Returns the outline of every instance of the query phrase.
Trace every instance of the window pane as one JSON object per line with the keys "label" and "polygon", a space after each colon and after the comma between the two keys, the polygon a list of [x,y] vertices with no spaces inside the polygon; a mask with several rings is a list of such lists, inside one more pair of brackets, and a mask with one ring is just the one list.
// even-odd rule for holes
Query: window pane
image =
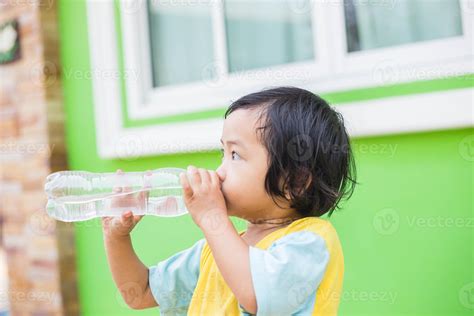
{"label": "window pane", "polygon": [[228,52],[229,71],[233,72],[314,59],[313,44],[313,37],[311,23],[311,13],[309,0],[304,3],[298,0],[298,7],[289,2],[294,0],[225,0],[225,16]]}
{"label": "window pane", "polygon": [[[152,64],[153,70],[153,82],[155,87],[202,80],[202,72],[214,60],[211,18],[211,9],[209,1],[195,1],[191,2],[181,1],[163,1],[149,0],[148,5]],[[206,74],[207,79],[210,74]]]}
{"label": "window pane", "polygon": [[344,4],[348,50],[350,52],[404,44],[462,35],[462,29],[460,5],[458,0],[408,0],[386,1],[375,1],[345,0]]}

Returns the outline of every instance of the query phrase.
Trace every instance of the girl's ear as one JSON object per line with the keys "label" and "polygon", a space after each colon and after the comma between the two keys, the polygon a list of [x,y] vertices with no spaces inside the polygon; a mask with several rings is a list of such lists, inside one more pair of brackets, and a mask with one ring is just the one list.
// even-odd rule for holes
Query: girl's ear
{"label": "girl's ear", "polygon": [[[289,181],[291,181],[291,179],[288,179],[289,178],[285,175],[284,177],[280,178],[280,184],[279,186],[284,194],[286,200],[290,201],[291,198],[289,190]],[[287,179],[287,182],[285,184],[285,179]]]}
{"label": "girl's ear", "polygon": [[289,178],[283,189],[284,194],[286,199],[289,200],[291,199],[290,189],[294,195],[300,195],[304,193],[308,189],[312,182],[312,175],[309,170],[305,168],[300,170],[300,172],[292,177]]}

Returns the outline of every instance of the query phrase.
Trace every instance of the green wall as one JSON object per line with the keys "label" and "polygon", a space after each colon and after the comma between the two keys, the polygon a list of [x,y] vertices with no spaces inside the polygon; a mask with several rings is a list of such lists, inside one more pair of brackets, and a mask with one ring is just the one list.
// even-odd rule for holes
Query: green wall
{"label": "green wall", "polygon": [[[354,139],[354,144],[360,185],[350,201],[331,218],[339,233],[345,253],[346,273],[340,315],[407,315],[468,315],[474,307],[467,299],[466,289],[474,287],[473,266],[473,165],[474,155],[472,151],[473,129],[458,130]],[[152,169],[168,166],[183,167],[193,164],[207,168],[217,168],[221,153],[182,154],[127,160],[105,160],[97,157],[91,81],[83,77],[90,72],[84,2],[61,0],[59,7],[64,96],[67,118],[66,129],[70,169],[104,172],[121,168],[126,171]],[[82,315],[157,315],[160,310],[132,311],[126,307],[114,285],[107,265],[99,220],[76,223],[78,283]],[[133,233],[134,245],[138,254],[147,265],[153,264],[190,245],[203,235],[188,216],[168,219],[145,217]],[[466,85],[466,80],[447,80],[369,89],[328,96],[332,100],[339,98],[345,100],[369,98],[373,95],[384,96],[462,87]],[[245,227],[242,221],[233,219],[240,230]]]}

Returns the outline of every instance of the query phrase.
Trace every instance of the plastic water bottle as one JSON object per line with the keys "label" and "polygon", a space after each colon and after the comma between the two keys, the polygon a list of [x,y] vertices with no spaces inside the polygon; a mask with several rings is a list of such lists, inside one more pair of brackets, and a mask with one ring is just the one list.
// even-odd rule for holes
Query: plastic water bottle
{"label": "plastic water bottle", "polygon": [[45,191],[48,196],[48,200],[46,208],[48,215],[56,219],[67,222],[88,220],[96,217],[111,216],[120,216],[124,211],[131,210],[134,215],[151,215],[167,217],[173,217],[182,215],[188,212],[184,204],[182,188],[178,175],[186,170],[177,168],[162,168],[147,172],[103,173],[94,173],[83,171],[62,171],[53,173],[46,177]]}

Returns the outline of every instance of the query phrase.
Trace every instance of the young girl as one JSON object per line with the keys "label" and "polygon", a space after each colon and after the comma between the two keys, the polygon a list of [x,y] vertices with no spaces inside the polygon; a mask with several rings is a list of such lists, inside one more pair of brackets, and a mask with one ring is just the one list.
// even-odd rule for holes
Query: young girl
{"label": "young girl", "polygon": [[[191,166],[180,177],[185,203],[193,220],[206,236],[192,246],[149,268],[142,263],[134,253],[129,234],[141,218],[126,211],[121,218],[103,218],[105,246],[113,278],[130,308],[139,309],[159,306],[162,315],[336,315],[339,304],[344,272],[343,254],[337,234],[330,222],[319,217],[325,214],[331,215],[343,197],[352,195],[355,183],[355,168],[349,140],[342,117],[321,98],[306,90],[290,87],[281,87],[247,95],[234,102],[226,112],[222,137],[223,152],[222,163],[215,172]],[[246,220],[248,224],[245,231],[237,232],[228,216],[235,216]]]}

